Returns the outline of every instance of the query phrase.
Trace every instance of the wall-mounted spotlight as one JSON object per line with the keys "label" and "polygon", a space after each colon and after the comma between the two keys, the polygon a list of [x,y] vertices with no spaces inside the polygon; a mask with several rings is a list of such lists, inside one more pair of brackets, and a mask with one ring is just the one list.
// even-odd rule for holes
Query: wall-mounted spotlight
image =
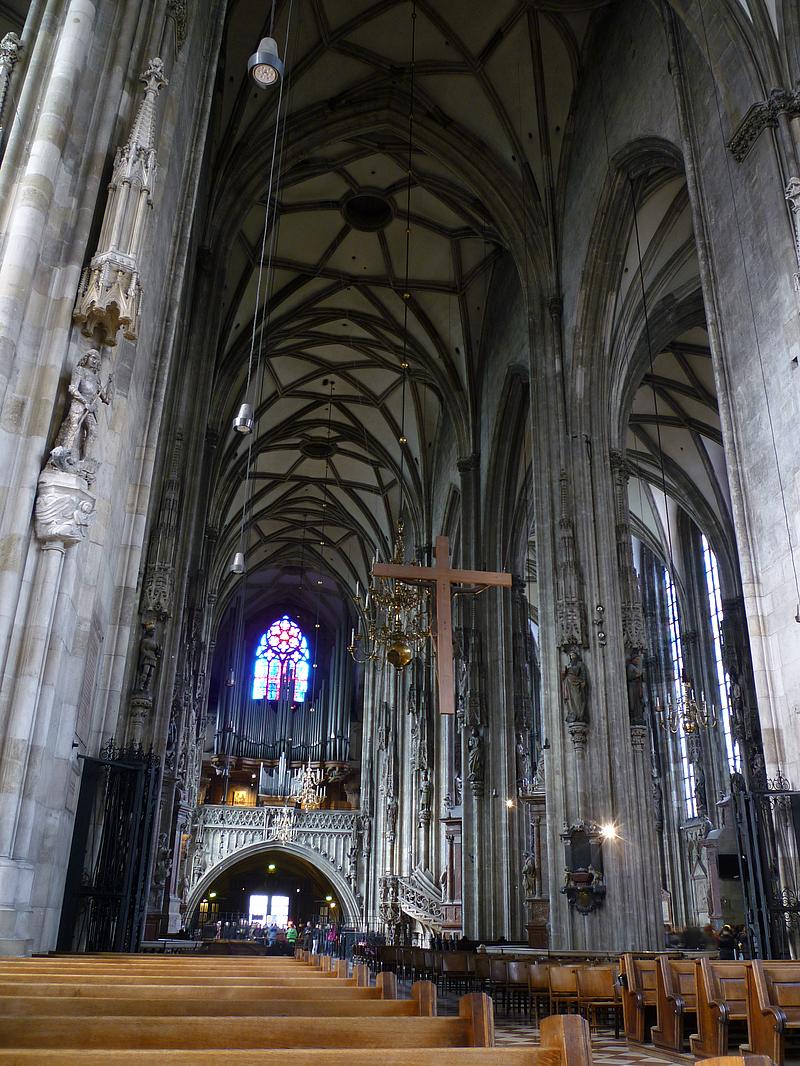
{"label": "wall-mounted spotlight", "polygon": [[618,832],[616,826],[612,823],[602,824],[600,828],[600,834],[603,840],[611,841],[618,838]]}
{"label": "wall-mounted spotlight", "polygon": [[260,41],[257,51],[249,57],[247,67],[248,73],[259,88],[266,89],[275,84],[284,76],[284,65],[278,54],[277,42],[272,38],[266,37]]}

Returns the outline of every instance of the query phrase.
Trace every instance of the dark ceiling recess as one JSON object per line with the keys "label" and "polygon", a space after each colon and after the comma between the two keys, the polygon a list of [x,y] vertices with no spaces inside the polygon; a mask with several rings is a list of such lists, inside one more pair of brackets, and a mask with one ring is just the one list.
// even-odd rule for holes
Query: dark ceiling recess
{"label": "dark ceiling recess", "polygon": [[342,204],[342,214],[350,226],[360,231],[374,232],[385,228],[394,216],[394,206],[391,200],[379,190],[370,189],[357,192],[347,197]]}
{"label": "dark ceiling recess", "polygon": [[318,459],[322,460],[330,458],[336,452],[336,446],[333,442],[314,440],[308,440],[301,443],[299,449],[304,456],[311,459]]}

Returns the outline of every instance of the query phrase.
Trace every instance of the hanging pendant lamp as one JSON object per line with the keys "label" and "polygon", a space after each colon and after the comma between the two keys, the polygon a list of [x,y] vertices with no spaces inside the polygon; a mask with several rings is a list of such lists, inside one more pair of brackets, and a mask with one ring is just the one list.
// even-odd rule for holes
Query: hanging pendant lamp
{"label": "hanging pendant lamp", "polygon": [[245,570],[245,557],[243,552],[240,551],[235,553],[230,569],[230,572],[234,574],[243,574]]}
{"label": "hanging pendant lamp", "polygon": [[284,73],[284,65],[278,54],[278,47],[276,41],[270,37],[261,39],[257,51],[249,57],[247,67],[248,73],[259,88],[266,89],[279,82]]}
{"label": "hanging pendant lamp", "polygon": [[233,421],[233,430],[244,435],[251,433],[254,421],[253,407],[248,403],[242,403],[236,416]]}

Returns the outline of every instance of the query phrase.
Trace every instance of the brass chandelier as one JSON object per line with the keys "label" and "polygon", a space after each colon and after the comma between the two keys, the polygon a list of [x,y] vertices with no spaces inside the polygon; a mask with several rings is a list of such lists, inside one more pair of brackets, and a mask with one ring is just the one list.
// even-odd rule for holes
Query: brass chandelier
{"label": "brass chandelier", "polygon": [[300,788],[297,795],[297,799],[302,810],[316,810],[320,808],[325,797],[325,788],[323,771],[319,768],[312,768],[310,758],[307,764],[303,769]]}
{"label": "brass chandelier", "polygon": [[676,735],[681,729],[686,736],[696,735],[700,728],[715,728],[718,722],[717,712],[713,704],[709,707],[702,692],[698,701],[690,680],[684,675],[681,680],[682,695],[675,698],[669,696],[665,707],[660,700],[656,698],[656,707],[659,723],[662,728]]}
{"label": "brass chandelier", "polygon": [[297,830],[295,819],[295,808],[285,803],[273,821],[273,835],[275,839],[282,843],[291,843],[295,838]]}
{"label": "brass chandelier", "polygon": [[[398,670],[403,670],[411,662],[416,648],[427,640],[431,635],[430,594],[427,587],[393,578],[376,578],[372,576],[370,585],[362,602],[357,584],[354,600],[362,622],[358,632],[352,630],[348,651],[358,664],[373,661],[385,655],[388,662]],[[405,561],[404,526],[400,521],[396,532],[392,564],[403,565]]]}

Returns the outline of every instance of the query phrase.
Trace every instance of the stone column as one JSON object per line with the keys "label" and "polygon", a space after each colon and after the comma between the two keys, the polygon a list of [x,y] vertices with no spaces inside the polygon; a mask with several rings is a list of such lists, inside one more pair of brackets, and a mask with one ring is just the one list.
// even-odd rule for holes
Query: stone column
{"label": "stone column", "polygon": [[35,560],[32,584],[25,617],[25,634],[15,672],[15,683],[9,697],[7,727],[0,759],[0,836],[0,955],[24,952],[28,946],[27,914],[29,909],[33,867],[29,861],[31,830],[18,835],[23,803],[38,786],[30,774],[34,735],[37,730],[41,689],[66,550],[85,538],[95,507],[95,498],[79,475],[46,468],[40,477],[35,512],[35,531],[40,547]]}

